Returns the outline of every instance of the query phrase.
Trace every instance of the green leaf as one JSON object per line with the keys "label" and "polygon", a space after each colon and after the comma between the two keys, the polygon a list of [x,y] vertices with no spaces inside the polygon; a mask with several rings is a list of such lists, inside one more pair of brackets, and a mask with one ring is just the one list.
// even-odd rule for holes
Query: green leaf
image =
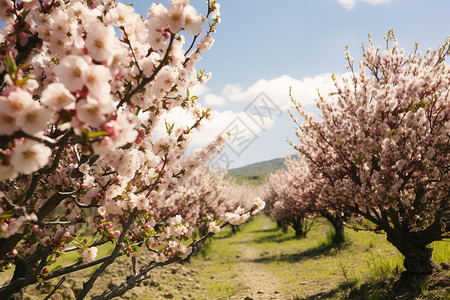
{"label": "green leaf", "polygon": [[109,132],[107,131],[98,131],[96,132],[92,132],[88,134],[88,137],[91,138],[95,138],[104,136],[108,136],[109,134]]}
{"label": "green leaf", "polygon": [[23,21],[25,18],[26,18],[30,11],[31,10],[24,10],[21,15]]}
{"label": "green leaf", "polygon": [[8,74],[15,74],[17,71],[17,66],[14,59],[10,56],[9,52],[6,52],[5,58],[6,66],[6,67]]}
{"label": "green leaf", "polygon": [[13,216],[14,216],[14,211],[12,210],[8,210],[10,211],[5,211],[0,215],[0,219],[3,219],[1,220],[10,218]]}
{"label": "green leaf", "polygon": [[167,122],[165,122],[166,130],[169,135],[172,133],[174,127],[174,123],[170,124]]}
{"label": "green leaf", "polygon": [[160,232],[164,231],[165,226],[164,228],[164,226],[160,224],[156,224],[154,227],[154,229],[155,229],[157,233],[162,233]]}
{"label": "green leaf", "polygon": [[390,139],[391,138],[392,138],[394,131],[394,129],[388,131]]}
{"label": "green leaf", "polygon": [[62,268],[62,265],[60,264],[51,269],[51,273],[52,272],[56,271]]}

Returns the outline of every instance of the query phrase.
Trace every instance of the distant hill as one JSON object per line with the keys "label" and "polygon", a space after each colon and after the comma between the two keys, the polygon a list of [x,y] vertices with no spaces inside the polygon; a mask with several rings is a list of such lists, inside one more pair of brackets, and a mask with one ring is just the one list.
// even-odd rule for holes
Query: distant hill
{"label": "distant hill", "polygon": [[286,169],[283,158],[278,158],[270,160],[251,164],[246,166],[232,169],[228,170],[228,175],[235,178],[239,182],[247,182],[253,184],[258,185],[263,183],[265,178],[268,174],[272,173],[280,169]]}

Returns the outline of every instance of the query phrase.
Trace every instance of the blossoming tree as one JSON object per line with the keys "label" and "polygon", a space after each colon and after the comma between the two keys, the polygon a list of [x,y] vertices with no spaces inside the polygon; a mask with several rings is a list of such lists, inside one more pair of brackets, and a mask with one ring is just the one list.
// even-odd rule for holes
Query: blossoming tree
{"label": "blossoming tree", "polygon": [[273,218],[282,226],[291,226],[295,231],[295,235],[297,238],[306,237],[314,222],[314,216],[316,213],[312,208],[313,202],[306,201],[304,197],[301,196],[301,188],[296,188],[295,184],[299,183],[292,179],[294,179],[296,175],[286,170],[280,170],[269,175],[264,185],[264,194],[263,199],[267,206],[264,212],[268,215]]}
{"label": "blossoming tree", "polygon": [[249,217],[249,214],[244,214],[235,220],[227,212],[237,210],[242,212],[247,211],[252,208],[255,198],[257,198],[255,190],[244,184],[239,184],[227,177],[225,172],[216,172],[210,169],[204,168],[198,168],[181,184],[171,189],[166,190],[158,204],[160,217],[162,219],[175,215],[180,215],[187,222],[191,225],[195,225],[201,235],[205,235],[209,232],[219,232],[220,228],[214,220],[219,220],[226,219],[230,224],[241,223]]}
{"label": "blossoming tree", "polygon": [[350,77],[340,82],[335,80],[336,92],[327,97],[320,97],[317,102],[321,115],[321,120],[306,111],[297,103],[296,109],[305,118],[297,133],[300,143],[296,148],[307,160],[312,174],[319,174],[324,180],[322,191],[324,201],[335,210],[359,214],[371,222],[367,229],[386,232],[388,240],[404,255],[405,278],[414,278],[418,274],[430,274],[434,268],[429,243],[449,237],[450,161],[450,68],[444,61],[449,52],[449,42],[435,51],[429,49],[423,54],[416,49],[410,54],[399,48],[398,43],[390,31],[386,38],[387,48],[384,52],[369,40],[370,46],[363,51],[363,59],[358,72],[354,68],[353,59],[347,50],[346,55],[351,73]]}
{"label": "blossoming tree", "polygon": [[[54,294],[55,290],[48,283],[50,279],[60,277],[57,288],[65,279],[64,275],[93,266],[99,265],[76,299],[83,299],[101,273],[121,255],[129,255],[144,246],[155,253],[148,263],[132,274],[120,285],[99,295],[94,299],[108,299],[122,294],[144,279],[147,273],[156,267],[187,257],[191,251],[191,245],[198,243],[193,237],[194,227],[177,215],[159,218],[157,203],[163,199],[164,192],[190,174],[224,143],[222,137],[189,156],[185,155],[191,134],[209,115],[208,110],[203,110],[189,93],[188,88],[207,81],[211,74],[195,70],[195,65],[214,42],[212,35],[220,19],[219,4],[214,1],[207,1],[206,14],[202,15],[186,0],[171,0],[168,9],[158,2],[150,5],[147,16],[142,17],[130,6],[111,0],[0,0],[0,17],[4,24],[0,31],[0,237],[0,265],[3,270],[15,264],[15,271],[10,283],[0,289],[0,299],[6,299],[26,286],[37,283],[44,293]],[[180,106],[193,116],[195,121],[188,127],[180,128],[167,124],[167,135],[156,135],[155,128],[161,114]],[[80,251],[80,262],[70,265],[52,264],[69,251]],[[115,245],[111,254],[97,259],[97,247],[109,241]],[[233,222],[244,219],[245,212],[240,210],[228,216]],[[80,224],[92,224],[92,232],[80,233]],[[179,93],[188,90],[185,97]]]}
{"label": "blossoming tree", "polygon": [[302,203],[302,213],[314,216],[321,216],[327,219],[332,226],[334,231],[332,233],[332,242],[335,244],[340,244],[345,241],[344,232],[344,220],[349,218],[340,211],[334,209],[328,205],[328,201],[323,201],[322,197],[328,197],[322,191],[324,187],[327,183],[321,175],[316,173],[311,173],[307,160],[300,152],[297,157],[286,157],[284,161],[287,167],[286,176],[287,183],[296,200],[297,201]]}

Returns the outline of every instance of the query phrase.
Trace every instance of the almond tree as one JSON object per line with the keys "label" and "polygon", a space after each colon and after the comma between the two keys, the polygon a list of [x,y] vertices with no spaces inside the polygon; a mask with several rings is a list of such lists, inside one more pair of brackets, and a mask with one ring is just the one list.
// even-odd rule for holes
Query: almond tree
{"label": "almond tree", "polygon": [[284,160],[287,167],[286,176],[287,183],[291,188],[291,192],[295,195],[294,197],[303,204],[303,211],[307,211],[310,215],[320,215],[328,220],[333,227],[332,240],[333,244],[339,245],[345,241],[344,230],[344,221],[347,217],[340,211],[338,211],[329,206],[327,202],[321,199],[324,195],[322,192],[323,187],[328,183],[323,179],[320,174],[312,174],[308,166],[308,163],[301,153],[296,157],[286,157]]}
{"label": "almond tree", "polygon": [[158,203],[160,218],[165,219],[174,215],[179,215],[192,226],[197,228],[201,236],[205,235],[209,232],[218,232],[219,228],[214,220],[221,220],[226,219],[227,212],[242,208],[246,211],[252,208],[256,193],[250,186],[243,184],[239,184],[227,176],[226,172],[216,172],[210,169],[204,168],[198,168],[181,184],[167,189]]}
{"label": "almond tree", "polygon": [[315,213],[312,209],[311,202],[305,201],[305,199],[299,195],[298,190],[292,185],[293,181],[293,175],[287,171],[283,170],[279,170],[269,175],[264,186],[264,194],[263,199],[267,206],[264,212],[268,215],[276,220],[282,226],[287,225],[292,227],[295,231],[295,236],[298,238],[306,237],[314,222],[314,217]]}
{"label": "almond tree", "polygon": [[[190,174],[220,148],[224,138],[219,137],[208,146],[186,156],[190,135],[210,115],[208,110],[203,110],[187,89],[209,80],[210,74],[195,69],[195,65],[212,45],[216,24],[220,22],[219,3],[207,1],[203,16],[186,0],[171,0],[168,9],[158,2],[150,5],[147,16],[142,17],[130,6],[111,0],[0,0],[0,17],[4,24],[0,31],[0,224],[0,265],[2,270],[15,266],[15,273],[9,284],[0,289],[0,299],[9,299],[14,293],[18,298],[24,287],[34,284],[50,297],[65,279],[64,275],[97,265],[97,269],[85,284],[77,299],[84,299],[101,273],[120,256],[132,254],[143,246],[154,252],[148,263],[126,278],[122,284],[93,298],[109,299],[122,294],[144,279],[152,269],[185,258],[191,253],[191,247],[211,234],[196,240],[192,235],[195,228],[177,215],[162,219],[158,217],[158,203],[164,200],[165,190]],[[167,124],[167,134],[156,136],[156,125],[161,116],[175,107],[181,107],[193,116],[195,121],[188,127],[180,128]],[[78,251],[81,261],[68,265],[54,264],[65,252]],[[114,247],[112,254],[97,258],[97,247],[112,240]],[[238,210],[221,223],[245,221],[246,213]],[[78,229],[86,222],[93,224],[93,230],[82,234]],[[62,278],[54,289],[48,281],[57,277]],[[182,240],[192,240],[187,245]],[[185,97],[179,91],[187,91]]]}
{"label": "almond tree", "polygon": [[359,71],[354,69],[354,60],[346,50],[346,56],[351,75],[340,83],[334,78],[336,91],[328,96],[319,98],[317,104],[321,112],[320,119],[307,112],[297,102],[296,109],[305,118],[297,133],[300,142],[296,148],[307,160],[312,176],[319,176],[324,179],[321,201],[337,211],[359,214],[371,222],[368,229],[378,232],[385,231],[388,240],[404,255],[405,278],[414,278],[413,274],[430,274],[434,268],[430,243],[449,237],[450,161],[450,68],[444,61],[449,52],[449,42],[434,51],[429,49],[422,54],[417,48],[410,54],[399,48],[397,41],[390,31],[386,38],[387,45],[385,51],[373,45],[369,37],[369,47],[363,50],[363,60],[359,64]]}

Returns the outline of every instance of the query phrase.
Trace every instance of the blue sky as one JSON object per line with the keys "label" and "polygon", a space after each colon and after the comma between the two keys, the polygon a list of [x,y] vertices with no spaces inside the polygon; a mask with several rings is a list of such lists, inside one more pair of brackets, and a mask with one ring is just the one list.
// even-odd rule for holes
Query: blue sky
{"label": "blue sky", "polygon": [[[448,17],[450,12],[450,1],[446,0],[355,0],[304,0],[269,1],[265,0],[225,0],[220,2],[222,23],[217,26],[216,42],[213,48],[205,54],[200,66],[213,73],[213,77],[207,84],[208,91],[201,91],[200,98],[203,103],[217,112],[216,118],[205,128],[207,133],[222,131],[230,123],[236,125],[233,118],[237,115],[255,131],[257,137],[237,154],[230,149],[236,146],[225,147],[230,169],[255,162],[279,157],[294,151],[285,138],[295,141],[295,127],[286,111],[289,101],[288,93],[290,84],[295,94],[307,108],[314,110],[313,102],[316,87],[325,92],[330,89],[330,73],[345,73],[344,51],[347,44],[356,61],[360,59],[362,42],[367,45],[367,36],[370,32],[373,42],[385,46],[384,37],[388,30],[392,28],[401,46],[408,52],[413,49],[415,42],[419,43],[420,49],[433,48],[443,44],[449,33]],[[273,118],[271,126],[266,126],[263,130],[257,127],[240,112],[255,99],[260,92],[265,92],[283,111],[281,116]],[[204,1],[193,1],[200,12]],[[221,160],[222,168],[227,160]]]}
{"label": "blue sky", "polygon": [[[330,73],[341,74],[346,73],[344,55],[346,45],[356,60],[360,60],[362,42],[366,44],[369,32],[375,44],[385,45],[384,36],[392,28],[401,46],[409,52],[417,41],[422,50],[442,45],[449,34],[448,17],[450,13],[450,0],[287,0],[283,1],[253,0],[220,0],[222,23],[218,25],[213,48],[204,55],[199,67],[212,72],[213,76],[205,88],[194,90],[199,94],[201,102],[217,114],[194,141],[195,146],[203,145],[216,134],[227,130],[236,135],[246,130],[247,138],[231,140],[224,150],[225,157],[216,158],[215,164],[222,168],[226,167],[233,168],[256,162],[283,156],[294,151],[285,139],[295,140],[295,127],[287,112],[289,105],[289,85],[293,90],[293,95],[311,111],[315,111],[314,100],[317,88],[325,94],[331,90]],[[261,119],[250,117],[242,111],[253,103],[256,108],[261,101],[258,97],[262,91],[282,113],[271,109],[272,114],[261,127]],[[147,1],[134,1],[135,9],[143,15]],[[203,0],[193,0],[192,3],[200,13],[205,11]]]}
{"label": "blue sky", "polygon": [[[374,43],[384,45],[383,37],[392,27],[401,46],[409,52],[417,41],[422,50],[443,44],[449,33],[450,0],[286,0],[282,1],[254,0],[220,0],[222,23],[218,25],[213,48],[204,54],[198,68],[213,72],[213,77],[205,86],[194,90],[200,97],[200,102],[206,107],[211,107],[215,117],[192,142],[195,147],[203,146],[216,135],[225,131],[245,132],[243,136],[231,140],[223,151],[227,157],[219,163],[219,168],[233,168],[282,156],[294,151],[286,141],[287,137],[295,142],[295,127],[287,112],[289,105],[289,87],[292,86],[294,96],[310,110],[315,112],[314,101],[317,87],[325,96],[331,89],[330,73],[339,75],[345,73],[344,49],[347,44],[356,61],[360,59],[361,43],[367,43],[367,34],[371,34]],[[126,3],[133,3],[135,10],[144,16],[151,1],[135,0],[122,0]],[[263,120],[253,113],[262,103],[269,103],[271,115]],[[193,4],[199,12],[206,13],[205,0],[192,0]],[[178,121],[183,119],[175,113],[171,120]],[[164,5],[168,5],[167,0],[161,0]]]}

